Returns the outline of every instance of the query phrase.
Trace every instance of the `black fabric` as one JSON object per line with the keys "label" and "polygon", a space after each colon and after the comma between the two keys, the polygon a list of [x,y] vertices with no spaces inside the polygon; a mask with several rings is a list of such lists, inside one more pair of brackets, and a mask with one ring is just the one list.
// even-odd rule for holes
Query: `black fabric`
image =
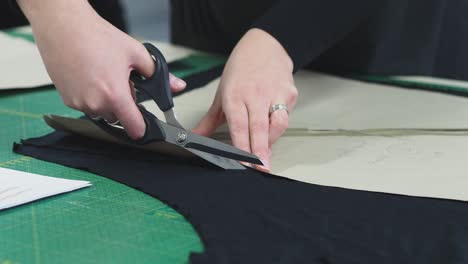
{"label": "black fabric", "polygon": [[410,197],[326,187],[298,182],[250,170],[244,171],[223,171],[201,161],[185,162],[179,159],[101,142],[60,132],[56,132],[44,137],[28,140],[14,146],[15,152],[41,159],[92,172],[128,185],[166,202],[186,217],[199,233],[205,246],[204,253],[193,253],[190,258],[191,263],[288,263],[401,263],[422,264],[441,263],[445,264],[468,263],[468,204],[464,202]]}
{"label": "black fabric", "polygon": [[[121,5],[119,0],[89,0],[89,2],[93,7],[99,15],[121,30],[126,32],[127,28],[125,19],[124,18],[123,9]],[[0,3],[0,29],[5,29],[19,26],[28,25],[29,23],[21,11],[16,3],[16,0],[2,0]]]}
{"label": "black fabric", "polygon": [[426,75],[453,79],[468,80],[468,15],[468,1],[464,0],[359,0],[355,1],[341,0],[267,0],[257,1],[239,0],[235,1],[219,0],[204,0],[196,1],[172,0],[172,39],[176,43],[210,51],[228,53],[248,28],[254,27],[261,28],[273,35],[287,50],[294,62],[296,70],[305,66],[321,71],[338,74],[420,75]]}

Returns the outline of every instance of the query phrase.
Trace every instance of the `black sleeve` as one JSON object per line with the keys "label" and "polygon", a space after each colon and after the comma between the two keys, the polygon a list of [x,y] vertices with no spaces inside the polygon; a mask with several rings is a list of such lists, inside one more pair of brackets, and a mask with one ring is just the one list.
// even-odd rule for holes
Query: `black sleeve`
{"label": "black sleeve", "polygon": [[29,23],[28,22],[17,5],[16,0],[8,0],[6,1],[0,1],[0,30],[19,26],[26,25]]}
{"label": "black sleeve", "polygon": [[278,0],[269,10],[255,21],[252,27],[259,28],[267,32],[277,39],[283,46],[293,61],[295,71],[303,67],[355,29],[379,8],[379,1],[373,0]]}

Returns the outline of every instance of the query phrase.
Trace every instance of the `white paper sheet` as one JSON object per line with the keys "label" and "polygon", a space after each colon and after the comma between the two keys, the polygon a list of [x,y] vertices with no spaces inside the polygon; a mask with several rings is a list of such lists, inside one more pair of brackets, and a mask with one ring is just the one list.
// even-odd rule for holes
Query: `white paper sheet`
{"label": "white paper sheet", "polygon": [[63,193],[72,191],[92,185],[89,182],[85,181],[72,180],[50,177],[24,172],[4,168],[0,168],[0,210],[16,206],[43,198]]}
{"label": "white paper sheet", "polygon": [[36,46],[32,43],[20,38],[10,36],[4,33],[0,32],[0,89],[8,89],[33,88],[51,84],[52,82],[46,70]]}

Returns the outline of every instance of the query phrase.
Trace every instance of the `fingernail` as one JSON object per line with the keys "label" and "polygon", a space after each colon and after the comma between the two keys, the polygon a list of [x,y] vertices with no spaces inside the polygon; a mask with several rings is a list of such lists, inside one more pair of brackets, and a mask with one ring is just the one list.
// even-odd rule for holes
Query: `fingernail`
{"label": "fingernail", "polygon": [[133,135],[129,135],[132,139],[136,140],[140,139],[145,135],[146,131],[146,125],[142,125],[144,126],[138,126],[138,127],[133,129],[132,134]]}
{"label": "fingernail", "polygon": [[144,136],[145,132],[145,129],[139,129],[136,131],[135,132],[133,136],[132,137],[131,135],[132,139],[136,140],[140,139]]}
{"label": "fingernail", "polygon": [[252,164],[245,162],[240,162],[241,164],[248,167],[252,167]]}
{"label": "fingernail", "polygon": [[176,86],[180,88],[184,88],[186,86],[186,82],[184,80],[177,78],[175,78],[175,82]]}
{"label": "fingernail", "polygon": [[270,171],[271,170],[267,167],[259,165],[255,165],[256,169],[257,169],[264,172],[269,173]]}
{"label": "fingernail", "polygon": [[269,160],[267,160],[261,159],[262,163],[263,163],[263,167],[264,167],[269,170],[270,170],[270,164]]}

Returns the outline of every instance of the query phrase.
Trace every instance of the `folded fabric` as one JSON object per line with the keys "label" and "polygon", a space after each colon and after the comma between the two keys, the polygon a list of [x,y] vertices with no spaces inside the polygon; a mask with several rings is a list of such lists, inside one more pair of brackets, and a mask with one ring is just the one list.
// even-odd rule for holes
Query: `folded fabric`
{"label": "folded fabric", "polygon": [[408,263],[442,263],[447,264],[468,262],[468,204],[456,201],[410,197],[351,190],[307,184],[254,171],[223,171],[197,160],[189,162],[154,153],[60,132],[55,132],[44,137],[26,140],[14,148],[16,152],[60,164],[89,171],[131,186],[166,202],[185,216],[194,226],[199,233],[205,246],[204,253],[192,253],[191,263]]}

